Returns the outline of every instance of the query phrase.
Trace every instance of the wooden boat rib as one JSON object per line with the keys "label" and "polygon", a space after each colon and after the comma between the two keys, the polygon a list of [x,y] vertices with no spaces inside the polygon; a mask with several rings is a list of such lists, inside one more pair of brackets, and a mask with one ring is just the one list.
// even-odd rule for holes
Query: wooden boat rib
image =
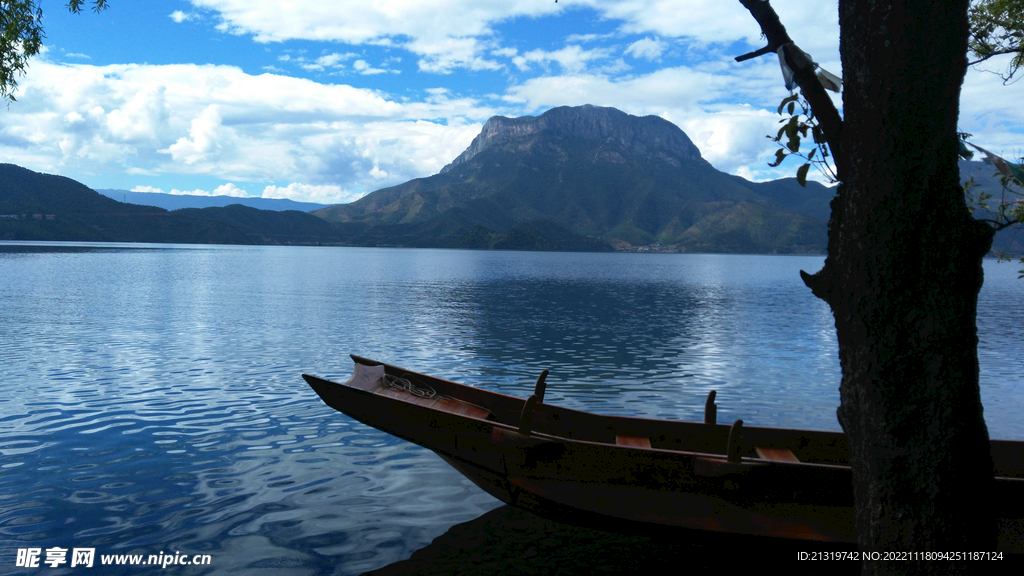
{"label": "wooden boat rib", "polygon": [[[303,377],[328,406],[361,422],[430,449],[488,493],[507,503],[559,521],[621,530],[672,527],[830,542],[856,542],[847,440],[842,433],[750,427],[716,424],[714,392],[709,395],[704,424],[598,415],[543,403],[546,371],[540,376],[533,396],[526,400],[437,378],[352,355],[356,367],[351,378],[343,385],[303,373]],[[991,441],[995,471],[995,502],[1001,502],[999,550],[1024,554],[1024,442]]]}

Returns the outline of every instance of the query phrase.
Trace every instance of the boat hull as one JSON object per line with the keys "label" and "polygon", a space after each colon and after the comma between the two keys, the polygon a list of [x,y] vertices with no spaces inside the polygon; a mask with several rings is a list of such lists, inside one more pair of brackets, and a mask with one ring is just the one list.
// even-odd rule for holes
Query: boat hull
{"label": "boat hull", "polygon": [[[829,462],[842,459],[846,441],[834,433],[744,428],[744,439],[777,450],[784,444],[810,446],[798,455],[814,454],[825,463],[765,460],[749,446],[738,459],[725,456],[728,426],[640,420],[596,415],[538,404],[531,418],[536,429],[523,431],[520,420],[526,401],[359,359],[375,365],[358,364],[353,378],[343,385],[303,374],[325,403],[359,421],[429,449],[492,496],[504,502],[548,518],[584,526],[631,530],[693,529],[824,542],[856,543],[850,467]],[[1000,550],[1024,554],[1024,478],[997,478],[997,491],[1011,503],[1000,518]],[[424,399],[382,384],[383,373],[405,376],[435,391],[438,398]],[[721,446],[718,452],[671,449],[674,432],[703,448]],[[584,425],[591,431],[573,439],[570,429]],[[615,432],[649,433],[649,437],[622,435]],[[611,431],[602,435],[593,430],[603,427]]]}

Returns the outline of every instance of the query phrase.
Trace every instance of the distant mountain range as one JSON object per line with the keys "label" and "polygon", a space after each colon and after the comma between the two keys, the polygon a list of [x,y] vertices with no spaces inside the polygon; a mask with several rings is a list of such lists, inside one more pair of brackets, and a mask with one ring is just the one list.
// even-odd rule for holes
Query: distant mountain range
{"label": "distant mountain range", "polygon": [[266,211],[239,205],[224,207],[169,211],[162,208],[119,202],[100,194],[69,178],[38,173],[10,164],[0,164],[0,240],[19,240],[109,241],[238,244],[295,244],[338,243],[341,239],[336,228],[320,218],[298,211]]}
{"label": "distant mountain range", "polygon": [[713,169],[682,130],[658,116],[635,117],[612,108],[583,106],[555,108],[540,116],[516,118],[493,117],[467,149],[438,174],[372,193],[352,203],[320,209],[313,213],[339,225],[350,243],[491,248],[496,236],[531,222],[533,230],[557,226],[562,237],[567,233],[592,243],[604,243],[622,249],[655,245],[685,252],[823,253],[826,243],[826,222],[832,190],[811,181],[804,189],[793,178],[758,184]]}
{"label": "distant mountain range", "polygon": [[[811,181],[803,188],[793,178],[757,183],[713,169],[682,130],[658,116],[636,117],[608,107],[557,107],[538,117],[492,117],[467,149],[437,174],[380,190],[349,204],[320,207],[311,213],[281,208],[306,205],[285,200],[194,197],[106,190],[104,196],[68,178],[37,173],[9,164],[0,164],[0,239],[24,239],[259,244],[317,244],[498,249],[592,251],[606,250],[769,253],[824,253],[833,190]],[[978,162],[961,162],[961,173],[999,197],[993,169]],[[1024,253],[1024,235],[1012,229],[997,234],[995,249],[1013,253]],[[170,210],[153,205],[155,201],[201,203],[195,207]],[[116,202],[120,198],[150,205]],[[199,207],[205,202],[231,205]]]}
{"label": "distant mountain range", "polygon": [[153,206],[170,210],[194,208],[223,207],[236,204],[258,209],[277,211],[294,210],[308,212],[326,207],[328,205],[309,202],[299,202],[288,199],[278,199],[223,196],[208,196],[180,194],[137,192],[113,189],[96,189],[97,192],[112,199],[138,205]]}

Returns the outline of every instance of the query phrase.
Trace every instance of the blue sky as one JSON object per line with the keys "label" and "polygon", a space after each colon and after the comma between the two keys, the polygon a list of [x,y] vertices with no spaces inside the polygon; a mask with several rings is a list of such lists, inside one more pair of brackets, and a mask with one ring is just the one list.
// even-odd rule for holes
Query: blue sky
{"label": "blue sky", "polygon": [[[731,58],[760,46],[758,26],[736,0],[521,0],[513,3],[466,0],[319,1],[313,0],[112,0],[108,11],[68,15],[63,0],[43,0],[46,51],[32,61],[11,106],[0,115],[0,161],[72,177],[94,188],[288,198],[327,203],[348,202],[374,190],[438,172],[470,143],[489,116],[537,115],[557,105],[610,105],[636,115],[658,114],[680,126],[718,169],[760,181],[794,174],[795,159],[770,169],[775,146],[764,136],[777,130],[777,103],[787,95],[775,57],[736,63]],[[1018,104],[1024,84],[1003,85],[995,74],[971,69],[962,92],[961,126],[982,146],[1010,157],[1020,156],[1024,117]],[[775,0],[774,5],[793,38],[825,68],[840,75],[836,2]],[[991,62],[989,68],[1000,71],[1006,62]]]}

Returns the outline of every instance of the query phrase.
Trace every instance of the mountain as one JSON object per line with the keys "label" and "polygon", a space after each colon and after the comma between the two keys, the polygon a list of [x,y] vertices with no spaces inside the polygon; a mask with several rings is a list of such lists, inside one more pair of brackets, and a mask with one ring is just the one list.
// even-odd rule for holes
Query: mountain
{"label": "mountain", "polygon": [[626,248],[658,244],[689,252],[823,252],[826,244],[826,223],[832,190],[810,181],[805,189],[791,179],[758,184],[720,172],[709,164],[682,130],[658,116],[635,117],[615,109],[589,106],[555,108],[537,117],[491,118],[468,148],[438,174],[377,191],[353,203],[316,210],[314,214],[339,224],[348,243],[459,247],[481,241],[486,233],[492,239],[528,222],[551,221],[582,240],[598,241]]}
{"label": "mountain", "polygon": [[100,241],[109,239],[109,235],[102,230],[104,224],[111,220],[124,220],[152,225],[153,218],[165,215],[165,210],[119,203],[95,192],[76,181],[62,176],[41,174],[10,164],[0,164],[0,240],[53,240]]}
{"label": "mountain", "polygon": [[76,181],[62,176],[42,174],[11,164],[0,164],[0,213],[37,212],[50,212],[92,214],[113,212],[139,214],[152,212],[151,208],[121,203],[101,195]]}
{"label": "mountain", "polygon": [[239,244],[282,244],[337,243],[340,239],[336,228],[316,216],[297,211],[267,211],[236,205],[220,208],[190,209],[168,211],[162,208],[122,203],[95,192],[77,181],[61,176],[42,174],[10,164],[0,164],[0,240],[108,241]]}
{"label": "mountain", "polygon": [[168,210],[176,210],[186,208],[224,207],[229,205],[236,204],[258,209],[277,211],[294,210],[307,212],[323,208],[328,205],[309,202],[299,202],[287,199],[254,198],[225,196],[203,196],[197,195],[135,192],[123,190],[109,189],[97,189],[96,192],[113,199],[133,204],[159,207]]}
{"label": "mountain", "polygon": [[597,239],[581,237],[554,221],[545,219],[540,219],[523,222],[515,225],[502,233],[498,233],[478,225],[461,234],[456,240],[448,245],[452,248],[510,250],[599,252],[613,250],[610,245]]}
{"label": "mountain", "polygon": [[262,210],[239,204],[235,204],[224,207],[190,208],[177,210],[171,213],[177,217],[222,224],[240,232],[253,244],[303,244],[336,243],[340,240],[337,228],[325,220],[304,212],[292,210],[284,211]]}

